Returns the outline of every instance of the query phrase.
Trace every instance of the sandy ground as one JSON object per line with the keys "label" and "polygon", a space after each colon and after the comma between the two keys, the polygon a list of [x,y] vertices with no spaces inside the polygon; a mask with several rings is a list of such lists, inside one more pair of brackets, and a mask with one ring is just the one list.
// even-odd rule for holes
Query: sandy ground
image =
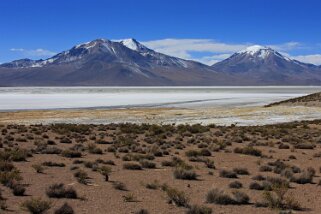
{"label": "sandy ground", "polygon": [[[259,208],[254,204],[263,200],[263,191],[250,189],[250,184],[256,181],[252,178],[257,175],[286,178],[281,172],[260,171],[260,167],[278,160],[284,163],[283,171],[293,166],[299,167],[301,171],[305,170],[309,167],[313,167],[316,171],[312,183],[302,184],[291,182],[286,197],[290,197],[299,202],[302,210],[294,213],[321,213],[321,188],[318,184],[320,179],[320,157],[314,155],[320,153],[320,133],[321,127],[320,122],[301,123],[260,127],[215,127],[203,129],[202,127],[177,129],[173,127],[162,128],[151,126],[143,127],[135,126],[105,125],[76,127],[72,126],[57,128],[50,126],[0,126],[1,140],[2,144],[1,153],[5,149],[26,149],[32,153],[32,157],[27,157],[25,161],[13,161],[14,166],[20,171],[23,180],[19,182],[26,186],[25,196],[14,196],[9,188],[1,184],[2,196],[6,199],[7,209],[6,213],[28,213],[21,208],[21,204],[28,199],[40,197],[44,200],[51,201],[52,207],[48,213],[52,213],[67,201],[77,214],[93,213],[98,214],[108,213],[113,214],[122,214],[135,213],[141,209],[146,209],[151,214],[184,214],[189,209],[171,204],[167,194],[159,187],[155,189],[148,189],[145,185],[157,181],[159,185],[166,184],[183,192],[188,199],[190,205],[198,204],[206,206],[212,209],[214,213],[238,214],[243,213],[260,213],[264,214],[279,213],[277,209]],[[244,192],[250,197],[249,204],[239,205],[222,205],[206,202],[206,196],[209,190],[218,188],[230,194],[236,190],[229,188],[229,184],[234,181],[240,181],[244,186],[238,190]],[[162,162],[166,160],[170,161],[174,157],[180,157],[186,164],[191,165],[198,176],[196,180],[184,180],[175,178],[173,174],[175,167],[163,166]],[[130,170],[124,169],[123,165],[129,162],[124,160],[125,155],[143,154],[142,151],[155,157],[150,161],[156,164],[156,169]],[[85,199],[49,198],[46,193],[49,186],[56,183],[63,183],[67,187],[72,187],[76,190],[79,197]],[[103,176],[96,170],[87,166],[86,162],[94,163],[98,159],[114,161],[115,165],[110,165],[111,170],[109,183],[105,181]],[[200,151],[202,147],[211,151],[211,155],[202,157],[214,161],[215,169],[209,168],[202,162],[193,162],[186,152],[191,150]],[[78,158],[68,158],[61,154],[44,154],[45,147],[54,147],[64,150],[81,151],[82,156]],[[239,167],[248,169],[249,175],[239,175],[235,178],[226,178],[219,175],[221,170],[232,170]],[[235,153],[235,148],[243,148],[251,144],[256,149],[262,152],[261,156],[246,155]],[[65,167],[44,167],[43,173],[37,173],[33,167],[36,164],[41,164],[46,161],[51,161],[57,163],[64,163]],[[73,174],[79,169],[83,170],[88,173],[88,185],[79,183]],[[89,144],[94,144],[102,150],[102,154],[92,154],[88,149]],[[123,191],[113,188],[113,182],[121,182],[126,185],[127,191]],[[294,148],[297,143],[304,143],[315,146],[313,149],[298,149]],[[131,194],[135,197],[133,202],[125,202],[124,197]],[[72,143],[62,143],[61,138],[69,138]],[[111,147],[116,147],[118,151],[112,152],[107,149]],[[122,136],[131,140],[126,143],[119,137]],[[280,149],[280,144],[290,146],[285,149]],[[97,140],[109,142],[108,144],[100,144]],[[157,151],[162,151],[162,155],[154,155]],[[48,145],[48,139],[56,143]],[[130,162],[139,164],[139,160]],[[76,163],[75,159],[84,163]],[[296,158],[289,158],[290,154]],[[105,164],[98,164],[99,168]]]}
{"label": "sandy ground", "polygon": [[212,108],[142,108],[120,109],[80,109],[58,110],[39,110],[27,111],[5,112],[0,112],[0,123],[5,124],[30,124],[71,123],[94,124],[122,123],[129,122],[134,123],[177,124],[185,124],[183,123],[193,124],[197,123],[208,124],[228,125],[232,124],[245,125],[256,125],[271,124],[283,122],[318,119],[321,118],[321,107],[289,106],[274,106],[272,107],[245,107],[223,108],[214,107]]}

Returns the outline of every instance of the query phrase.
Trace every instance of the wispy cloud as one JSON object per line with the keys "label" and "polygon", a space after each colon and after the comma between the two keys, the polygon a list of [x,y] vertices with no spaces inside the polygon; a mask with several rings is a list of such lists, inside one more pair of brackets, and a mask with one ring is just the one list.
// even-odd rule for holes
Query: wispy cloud
{"label": "wispy cloud", "polygon": [[[241,43],[237,44],[220,42],[215,40],[209,39],[172,39],[167,39],[148,41],[142,42],[143,44],[152,49],[159,52],[173,56],[178,57],[185,59],[189,59],[201,62],[210,65],[227,58],[233,53],[244,49],[249,46],[254,45],[253,43]],[[274,49],[278,51],[285,52],[305,48],[305,46],[298,42],[293,41],[280,44],[270,44],[264,45]],[[204,56],[198,57],[199,54],[193,54],[195,53],[203,53]]]}
{"label": "wispy cloud", "polygon": [[56,54],[57,53],[49,50],[48,50],[40,48],[36,49],[31,49],[15,48],[11,48],[10,51],[16,52],[20,52],[22,54],[27,57],[48,57],[52,56]]}
{"label": "wispy cloud", "polygon": [[288,51],[290,51],[296,49],[296,50],[299,49],[304,49],[307,47],[301,43],[297,42],[285,42],[287,43],[280,44],[276,44],[266,45],[268,46],[275,50],[283,52]]}
{"label": "wispy cloud", "polygon": [[238,51],[245,48],[251,44],[230,44],[224,43],[209,39],[161,39],[163,40],[158,40],[142,42],[145,45],[150,48],[162,53],[182,58],[189,59],[193,59],[192,52],[200,52],[217,53],[215,54],[222,53],[230,53]]}
{"label": "wispy cloud", "polygon": [[231,54],[227,53],[229,54],[219,54],[207,56],[202,57],[197,59],[197,61],[201,62],[208,65],[212,65],[227,58],[231,56]]}
{"label": "wispy cloud", "polygon": [[321,65],[321,54],[315,54],[313,55],[306,55],[290,56],[290,57],[299,61],[313,64],[317,65]]}

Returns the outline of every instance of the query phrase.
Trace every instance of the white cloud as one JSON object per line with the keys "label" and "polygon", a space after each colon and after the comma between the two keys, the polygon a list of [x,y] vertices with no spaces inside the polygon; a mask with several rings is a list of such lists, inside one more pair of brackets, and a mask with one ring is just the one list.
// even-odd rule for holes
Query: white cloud
{"label": "white cloud", "polygon": [[289,56],[293,59],[295,59],[302,62],[309,63],[317,65],[321,65],[321,54],[315,54],[313,55],[305,55],[293,56]]}
{"label": "white cloud", "polygon": [[195,59],[193,60],[195,60],[208,65],[212,65],[227,58],[231,56],[231,54],[218,54],[216,55],[206,56],[201,58]]}
{"label": "white cloud", "polygon": [[18,52],[22,53],[24,56],[31,57],[49,57],[55,55],[56,53],[52,51],[40,48],[36,49],[30,49],[16,48],[12,48],[9,50],[14,52]]}
{"label": "white cloud", "polygon": [[276,50],[277,51],[290,51],[296,49],[302,49],[306,47],[302,44],[298,42],[287,42],[287,43],[272,45],[274,44],[270,45],[266,45],[269,47],[271,47],[271,48]]}
{"label": "white cloud", "polygon": [[143,44],[152,49],[159,52],[173,56],[188,59],[192,59],[192,52],[198,52],[203,53],[201,52],[216,53],[230,53],[238,51],[247,47],[250,44],[230,44],[219,42],[209,39],[161,39],[163,40],[158,40],[142,42]]}
{"label": "white cloud", "polygon": [[[210,65],[227,58],[233,53],[244,49],[254,44],[252,43],[247,43],[233,44],[225,43],[210,39],[165,39],[149,41],[141,42],[146,46],[158,52],[177,57],[187,59],[198,61]],[[274,49],[281,52],[291,51],[292,50],[305,48],[304,45],[298,42],[291,41],[286,43],[278,44],[264,45]],[[195,57],[196,53],[202,53],[203,57]]]}

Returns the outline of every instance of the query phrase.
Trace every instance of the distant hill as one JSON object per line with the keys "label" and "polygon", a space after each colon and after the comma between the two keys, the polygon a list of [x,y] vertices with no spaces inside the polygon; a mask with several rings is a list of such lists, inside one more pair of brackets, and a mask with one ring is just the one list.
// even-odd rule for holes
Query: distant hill
{"label": "distant hill", "polygon": [[261,46],[255,45],[234,54],[230,57],[213,65],[212,68],[217,71],[227,73],[236,76],[240,79],[245,78],[250,82],[256,85],[321,85],[321,68],[315,65],[303,63],[289,58],[270,48]]}
{"label": "distant hill", "polygon": [[321,67],[292,60],[269,48],[258,46],[253,46],[243,51],[236,53],[229,58],[212,66],[208,66],[194,61],[181,59],[163,54],[155,51],[143,45],[134,39],[128,39],[116,42],[104,39],[97,39],[89,42],[77,45],[50,58],[42,60],[21,59],[6,63],[0,65],[0,86],[204,86],[245,85],[321,85]]}
{"label": "distant hill", "polygon": [[308,95],[304,96],[290,99],[278,102],[273,103],[266,106],[267,107],[275,106],[280,105],[300,106],[320,107],[321,107],[321,92],[317,92],[319,93],[315,93]]}

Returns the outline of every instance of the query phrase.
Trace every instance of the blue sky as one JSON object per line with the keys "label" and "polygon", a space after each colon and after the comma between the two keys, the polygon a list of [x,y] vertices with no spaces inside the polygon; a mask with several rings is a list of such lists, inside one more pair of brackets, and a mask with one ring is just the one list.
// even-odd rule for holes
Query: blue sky
{"label": "blue sky", "polygon": [[34,59],[47,58],[72,46],[98,38],[105,38],[115,40],[133,37],[149,47],[168,54],[184,58],[197,60],[209,64],[216,62],[227,57],[232,53],[253,44],[258,44],[270,46],[287,55],[296,59],[321,65],[321,1],[315,0],[226,0],[217,1],[211,0],[104,0],[0,0],[0,62],[5,62],[20,58],[30,58]]}

